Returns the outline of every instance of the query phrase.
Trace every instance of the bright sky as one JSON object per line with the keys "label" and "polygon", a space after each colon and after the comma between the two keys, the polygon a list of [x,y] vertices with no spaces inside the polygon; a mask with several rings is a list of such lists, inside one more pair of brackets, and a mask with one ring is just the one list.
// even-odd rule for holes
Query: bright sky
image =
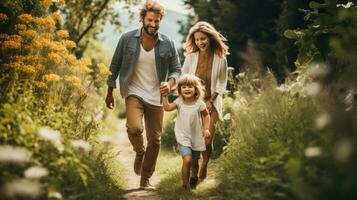
{"label": "bright sky", "polygon": [[[162,5],[167,9],[175,11],[180,13],[187,14],[191,11],[184,7],[183,0],[156,0],[156,2],[160,3]],[[141,6],[140,4],[139,7],[133,7],[132,9],[134,12],[138,10]],[[114,6],[120,8],[121,6],[121,4],[119,3]],[[146,0],[141,0],[143,4]]]}
{"label": "bright sky", "polygon": [[[190,11],[189,10],[185,8],[182,0],[155,0],[162,5],[167,9],[168,9],[181,13],[186,14]],[[145,2],[145,0],[142,0],[142,2]]]}

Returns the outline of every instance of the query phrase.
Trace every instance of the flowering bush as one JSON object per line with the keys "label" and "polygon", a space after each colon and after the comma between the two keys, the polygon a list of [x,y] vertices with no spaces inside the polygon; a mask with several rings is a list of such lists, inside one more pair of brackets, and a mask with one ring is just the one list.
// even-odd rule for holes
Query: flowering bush
{"label": "flowering bush", "polygon": [[[0,32],[0,88],[2,92],[0,99],[0,183],[2,197],[12,199],[22,198],[31,199],[43,198],[54,199],[70,198],[79,199],[88,197],[95,198],[96,197],[85,188],[108,189],[110,182],[106,180],[99,184],[94,179],[103,169],[96,169],[100,163],[94,163],[103,155],[92,148],[96,143],[96,136],[99,131],[98,127],[103,115],[103,104],[98,103],[101,99],[97,90],[93,89],[93,82],[103,85],[105,79],[110,73],[104,64],[93,65],[91,60],[87,58],[78,59],[72,54],[77,45],[68,39],[69,35],[66,30],[58,30],[56,23],[61,23],[62,16],[57,13],[51,13],[49,7],[55,2],[46,0],[33,3],[35,13],[17,13],[15,8],[13,13],[0,13],[0,25],[8,27]],[[63,5],[64,1],[59,0],[57,6]],[[5,4],[11,8],[14,4]]]}

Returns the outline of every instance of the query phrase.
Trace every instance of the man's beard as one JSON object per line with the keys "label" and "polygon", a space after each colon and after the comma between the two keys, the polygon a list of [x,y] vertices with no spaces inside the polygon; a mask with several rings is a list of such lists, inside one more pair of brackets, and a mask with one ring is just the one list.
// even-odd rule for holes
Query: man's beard
{"label": "man's beard", "polygon": [[[154,30],[155,31],[149,31],[149,28],[149,26],[146,26],[143,22],[143,27],[145,32],[149,35],[152,36],[156,35],[157,32],[159,27],[155,27]],[[151,28],[152,28],[154,27],[150,27]]]}

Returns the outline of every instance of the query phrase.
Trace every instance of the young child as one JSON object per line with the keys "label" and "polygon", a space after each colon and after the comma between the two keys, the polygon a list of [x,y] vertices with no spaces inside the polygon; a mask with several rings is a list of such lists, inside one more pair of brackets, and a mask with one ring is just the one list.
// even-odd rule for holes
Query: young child
{"label": "young child", "polygon": [[183,159],[181,174],[184,189],[185,188],[195,188],[198,181],[197,173],[198,175],[198,161],[200,157],[201,151],[206,150],[205,143],[205,139],[209,139],[210,137],[209,127],[210,117],[205,104],[202,100],[204,93],[199,78],[193,75],[186,74],[181,76],[178,82],[178,92],[179,96],[173,103],[169,103],[167,95],[163,95],[163,106],[165,111],[171,111],[177,109],[178,111],[174,131],[175,129],[175,134],[178,145],[179,151]]}

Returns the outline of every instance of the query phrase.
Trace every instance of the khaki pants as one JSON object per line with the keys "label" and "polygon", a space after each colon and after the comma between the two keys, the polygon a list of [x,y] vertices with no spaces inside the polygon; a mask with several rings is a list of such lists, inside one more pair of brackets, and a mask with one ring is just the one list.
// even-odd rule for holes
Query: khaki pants
{"label": "khaki pants", "polygon": [[[152,105],[145,102],[139,97],[133,95],[129,95],[125,100],[126,106],[126,112],[127,120],[126,124],[128,136],[134,150],[138,154],[145,154],[144,157],[141,174],[141,177],[149,179],[152,175],[155,169],[157,159],[159,152],[163,120],[163,107],[157,106]],[[144,117],[147,142],[146,151],[145,149],[143,137],[143,124],[142,120]]]}

